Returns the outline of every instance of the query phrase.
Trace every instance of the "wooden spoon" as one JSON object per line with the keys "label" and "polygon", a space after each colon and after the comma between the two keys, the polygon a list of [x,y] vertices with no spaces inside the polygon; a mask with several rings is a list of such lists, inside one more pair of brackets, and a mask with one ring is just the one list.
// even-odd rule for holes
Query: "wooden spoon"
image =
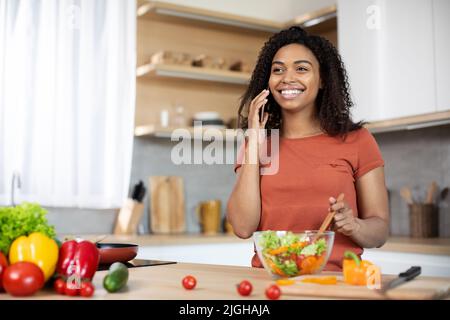
{"label": "wooden spoon", "polygon": [[407,187],[403,187],[402,189],[401,187],[400,193],[403,198],[406,202],[408,204],[413,204],[412,195],[411,190]]}
{"label": "wooden spoon", "polygon": [[[312,240],[312,243],[314,243],[325,231],[327,229],[333,218],[336,213],[335,211],[330,211],[332,212],[329,212],[319,229],[319,230],[315,235]],[[342,193],[337,197],[336,202],[336,203],[344,200],[344,194]]]}
{"label": "wooden spoon", "polygon": [[437,189],[437,183],[434,181],[432,181],[432,182],[428,189],[427,196],[425,203],[428,204],[432,204],[434,199],[434,194],[436,193]]}

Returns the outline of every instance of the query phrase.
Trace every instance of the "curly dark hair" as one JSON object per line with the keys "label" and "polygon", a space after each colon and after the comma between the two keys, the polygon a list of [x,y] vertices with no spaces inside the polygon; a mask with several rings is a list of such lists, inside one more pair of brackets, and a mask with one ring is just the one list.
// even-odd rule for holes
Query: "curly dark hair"
{"label": "curly dark hair", "polygon": [[[365,122],[354,123],[351,119],[350,109],[353,105],[349,91],[348,77],[341,58],[335,47],[326,39],[322,37],[308,34],[305,30],[298,26],[292,26],[273,35],[264,45],[261,50],[249,84],[246,91],[241,98],[238,115],[239,127],[244,129],[248,128],[248,109],[251,102],[262,90],[267,88],[273,58],[279,49],[289,44],[295,43],[303,45],[310,49],[317,59],[319,63],[320,74],[322,81],[322,87],[319,91],[316,98],[316,108],[317,116],[320,122],[321,129],[331,136],[341,136],[345,138],[348,132],[361,128]],[[280,129],[282,124],[281,108],[270,94],[264,110],[270,114],[266,125],[266,129]]]}

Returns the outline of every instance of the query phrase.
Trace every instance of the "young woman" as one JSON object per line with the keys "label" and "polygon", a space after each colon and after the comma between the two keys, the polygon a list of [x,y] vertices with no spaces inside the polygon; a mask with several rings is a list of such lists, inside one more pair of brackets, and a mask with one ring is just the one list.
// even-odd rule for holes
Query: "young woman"
{"label": "young woman", "polygon": [[[245,129],[279,129],[278,173],[271,175],[262,175],[260,161],[236,163],[237,180],[227,205],[227,217],[236,235],[242,238],[249,238],[257,230],[290,230],[296,232],[307,230],[317,230],[330,210],[337,211],[331,228],[336,232],[333,250],[324,270],[339,271],[342,267],[343,252],[350,249],[361,256],[364,248],[381,247],[388,237],[389,215],[384,173],[384,163],[376,141],[367,129],[362,127],[363,123],[355,123],[351,120],[350,109],[352,105],[347,78],[343,63],[337,51],[331,43],[322,37],[309,35],[301,28],[295,26],[273,35],[261,50],[249,85],[241,101],[239,112],[241,127]],[[253,151],[258,158],[261,150],[248,147],[252,145],[261,146],[261,135],[249,134],[246,143],[241,151],[241,158],[249,159]],[[252,260],[252,267],[263,267],[256,254]],[[260,117],[260,110],[264,110],[264,116]]]}

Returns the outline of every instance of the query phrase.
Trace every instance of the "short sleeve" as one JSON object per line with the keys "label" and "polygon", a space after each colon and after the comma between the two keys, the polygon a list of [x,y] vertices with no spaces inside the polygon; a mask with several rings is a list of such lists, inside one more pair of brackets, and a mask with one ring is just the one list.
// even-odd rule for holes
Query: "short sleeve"
{"label": "short sleeve", "polygon": [[371,133],[366,128],[362,128],[359,133],[357,145],[358,151],[357,150],[358,156],[357,167],[354,174],[355,180],[361,177],[368,172],[378,167],[384,166],[384,161],[381,152],[377,143],[375,139]]}

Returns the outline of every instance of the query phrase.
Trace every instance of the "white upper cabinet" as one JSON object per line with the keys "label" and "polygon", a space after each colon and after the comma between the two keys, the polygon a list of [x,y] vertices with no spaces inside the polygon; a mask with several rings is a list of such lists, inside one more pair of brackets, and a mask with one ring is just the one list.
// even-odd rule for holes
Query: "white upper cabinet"
{"label": "white upper cabinet", "polygon": [[433,0],[434,30],[435,50],[436,82],[437,106],[437,110],[440,111],[450,110],[450,0]]}
{"label": "white upper cabinet", "polygon": [[[354,120],[378,121],[428,113],[437,111],[435,62],[433,28],[433,0],[397,0],[393,1],[371,0],[338,0],[337,4],[338,18],[338,37],[339,49],[347,69],[355,107],[353,113]],[[443,0],[435,3],[440,6],[445,6],[441,2],[448,2]],[[438,37],[445,37],[443,31]],[[448,73],[441,77],[449,77]],[[448,27],[448,17],[445,21]],[[444,20],[444,13],[440,19]],[[440,59],[445,59],[443,55]]]}

